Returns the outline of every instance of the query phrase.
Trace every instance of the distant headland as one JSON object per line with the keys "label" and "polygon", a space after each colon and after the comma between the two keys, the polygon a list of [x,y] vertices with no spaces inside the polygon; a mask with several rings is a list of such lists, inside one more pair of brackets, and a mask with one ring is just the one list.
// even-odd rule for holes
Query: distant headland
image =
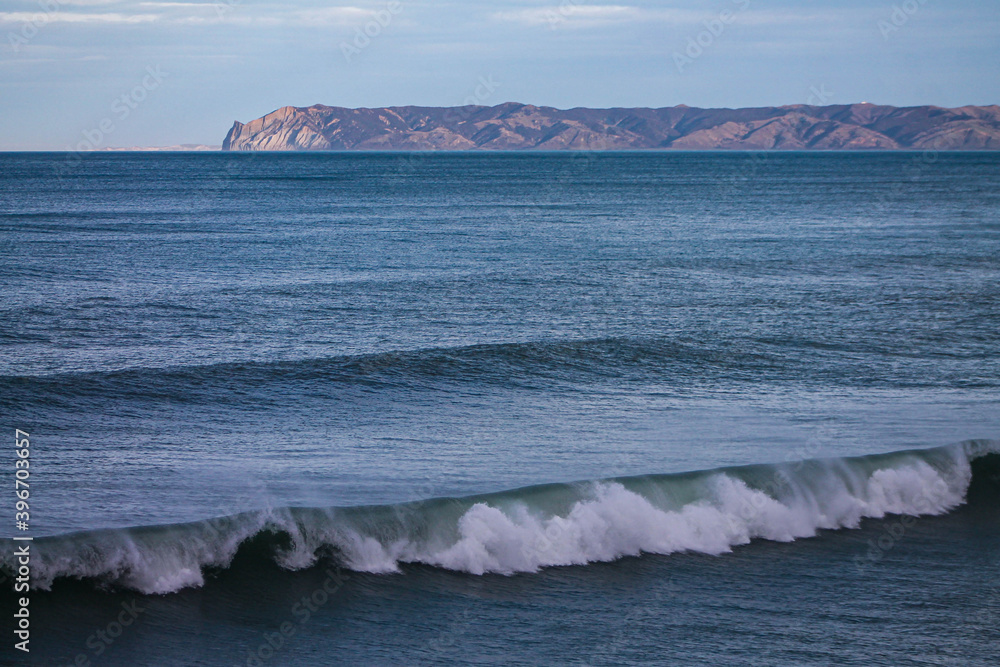
{"label": "distant headland", "polygon": [[495,106],[347,108],[318,105],[307,107],[284,107],[248,123],[235,122],[224,141],[223,151],[294,150],[619,150],[648,149],[705,150],[878,150],[1000,150],[1000,105],[947,108],[932,106],[896,107],[865,103],[827,106],[796,105],[737,109],[702,109],[683,105],[664,108],[557,109],[509,102]]}

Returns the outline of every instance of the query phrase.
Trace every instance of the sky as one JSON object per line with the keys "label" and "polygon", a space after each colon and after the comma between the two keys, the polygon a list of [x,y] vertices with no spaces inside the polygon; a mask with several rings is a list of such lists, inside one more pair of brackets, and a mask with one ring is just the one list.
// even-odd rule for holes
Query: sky
{"label": "sky", "polygon": [[258,0],[0,0],[0,150],[75,150],[88,147],[159,146],[189,143],[219,145],[235,119],[244,123],[283,106],[329,105],[346,107],[492,105],[510,101],[557,107],[670,106],[735,107],[868,102],[901,106],[929,104],[947,106],[1000,104],[1000,3],[995,0],[663,0],[516,0],[489,2]]}

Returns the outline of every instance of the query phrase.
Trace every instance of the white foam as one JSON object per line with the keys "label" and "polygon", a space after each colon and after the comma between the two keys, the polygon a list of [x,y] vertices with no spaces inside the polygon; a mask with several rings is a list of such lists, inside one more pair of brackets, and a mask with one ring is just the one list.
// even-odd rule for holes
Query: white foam
{"label": "white foam", "polygon": [[831,469],[820,494],[792,482],[790,494],[780,500],[747,486],[743,481],[720,473],[708,479],[706,497],[675,510],[664,509],[619,483],[594,483],[588,498],[576,502],[565,516],[541,516],[522,504],[505,510],[485,503],[476,503],[458,520],[458,539],[444,547],[428,544],[396,543],[387,546],[355,534],[341,545],[350,568],[372,572],[395,572],[399,562],[417,562],[475,574],[533,572],[543,567],[601,562],[642,553],[671,554],[682,550],[717,555],[757,538],[786,542],[815,535],[818,529],[856,527],[862,518],[883,518],[888,513],[918,515],[944,513],[961,504],[971,475],[967,462],[958,462],[946,475],[919,459],[901,467],[876,470],[868,477],[843,478]]}
{"label": "white foam", "polygon": [[[979,444],[977,449],[954,447],[924,456],[915,453],[892,455],[877,466],[870,459],[812,462],[771,468],[771,478],[761,481],[759,472],[709,473],[630,484],[608,481],[561,488],[557,495],[576,492],[579,499],[561,511],[545,510],[545,495],[532,494],[534,505],[519,501],[516,490],[471,505],[458,516],[435,505],[412,506],[387,521],[379,512],[269,510],[183,526],[115,531],[55,538],[39,547],[32,580],[36,588],[49,588],[54,579],[65,576],[101,580],[149,594],[166,593],[203,584],[206,567],[228,567],[242,543],[265,530],[288,535],[291,547],[274,555],[281,567],[298,570],[315,564],[319,550],[332,547],[348,568],[373,573],[397,573],[401,563],[420,563],[474,574],[535,572],[544,567],[602,562],[643,553],[668,554],[687,551],[718,555],[758,538],[785,542],[814,535],[818,530],[856,527],[863,518],[880,518],[890,514],[922,515],[948,512],[962,503],[971,479],[969,456],[987,447]],[[682,505],[670,499],[676,496],[695,499]],[[754,478],[755,489],[737,475]]]}

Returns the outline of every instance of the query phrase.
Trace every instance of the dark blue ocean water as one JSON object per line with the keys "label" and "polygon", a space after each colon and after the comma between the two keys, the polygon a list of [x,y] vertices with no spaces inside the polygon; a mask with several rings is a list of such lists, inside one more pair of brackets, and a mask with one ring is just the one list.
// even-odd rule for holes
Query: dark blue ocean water
{"label": "dark blue ocean water", "polygon": [[[981,153],[684,153],[500,154],[183,154],[0,154],[0,411],[5,429],[31,432],[37,621],[35,664],[63,664],[81,654],[94,665],[535,664],[997,664],[1000,620],[996,442],[1000,420],[1000,155]],[[135,599],[144,612],[109,644],[92,638]]]}

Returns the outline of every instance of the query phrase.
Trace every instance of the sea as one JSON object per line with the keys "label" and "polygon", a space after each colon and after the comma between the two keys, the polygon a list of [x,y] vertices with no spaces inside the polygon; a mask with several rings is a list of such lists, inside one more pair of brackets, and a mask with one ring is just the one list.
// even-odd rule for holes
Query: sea
{"label": "sea", "polygon": [[[0,412],[0,493],[1,664],[150,666],[507,665],[1000,665],[1000,153],[894,152],[648,152],[288,153],[0,153]],[[16,480],[29,484],[24,529],[15,522]],[[24,548],[30,549],[26,591],[15,592]]]}

